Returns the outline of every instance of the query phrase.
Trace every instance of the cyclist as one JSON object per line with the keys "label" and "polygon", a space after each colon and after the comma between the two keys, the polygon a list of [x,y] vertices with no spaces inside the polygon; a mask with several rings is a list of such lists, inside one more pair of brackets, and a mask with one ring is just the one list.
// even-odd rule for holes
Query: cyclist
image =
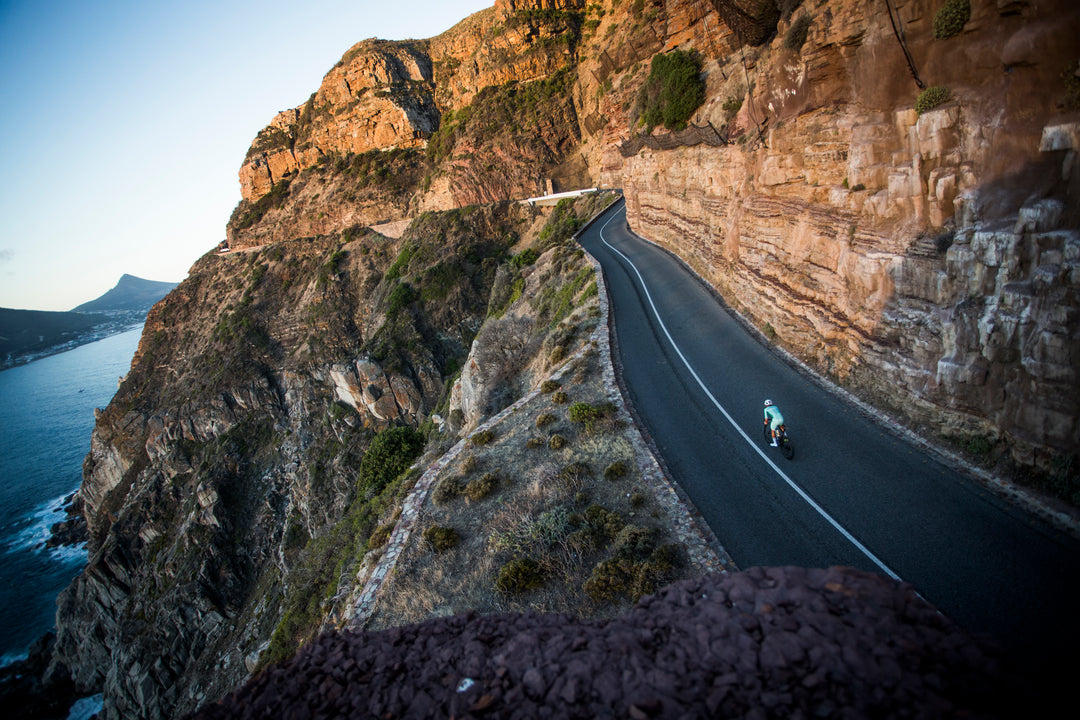
{"label": "cyclist", "polygon": [[764,417],[765,423],[769,424],[772,438],[771,443],[772,448],[778,446],[776,433],[777,429],[785,422],[779,409],[770,398],[764,401]]}

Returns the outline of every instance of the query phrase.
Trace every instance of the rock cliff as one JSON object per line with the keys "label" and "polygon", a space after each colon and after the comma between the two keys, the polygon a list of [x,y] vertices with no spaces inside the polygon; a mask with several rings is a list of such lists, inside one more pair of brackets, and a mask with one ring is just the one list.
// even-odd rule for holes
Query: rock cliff
{"label": "rock cliff", "polygon": [[421,426],[448,395],[447,381],[461,365],[485,315],[498,264],[538,211],[512,204],[429,215],[415,221],[399,241],[366,231],[280,242],[256,252],[210,253],[193,266],[189,278],[151,312],[132,369],[95,426],[80,493],[90,532],[88,567],[59,598],[58,635],[51,673],[57,679],[69,673],[80,691],[105,690],[105,717],[169,717],[182,714],[236,686],[256,668],[264,651],[287,652],[332,613],[355,584],[355,567],[375,526],[392,507],[406,477],[373,478],[360,459],[393,426]]}
{"label": "rock cliff", "polygon": [[[688,35],[686,40],[706,57],[707,99],[691,121],[727,142],[691,144],[669,136],[667,144],[630,144],[625,107],[636,86],[632,68],[617,75],[605,130],[603,184],[625,187],[631,227],[677,253],[768,336],[826,374],[937,434],[951,437],[993,460],[1007,451],[1020,466],[1038,466],[1059,476],[1080,443],[1080,299],[1076,278],[1078,228],[1077,107],[1064,101],[1072,85],[1080,11],[1069,2],[972,3],[971,18],[954,38],[935,39],[932,28],[938,2],[896,2],[897,32],[876,2],[803,3],[770,42],[729,53]],[[920,113],[915,107],[920,91],[913,74],[925,85],[947,88],[948,101]],[[796,49],[787,37],[800,14],[809,21],[804,43]]]}
{"label": "rock cliff", "polygon": [[[513,398],[501,383],[500,351],[477,332],[524,292],[552,293],[564,278],[552,272],[544,288],[513,275],[511,256],[539,232],[539,211],[501,201],[597,183],[625,188],[631,226],[679,255],[766,335],[843,384],[943,435],[1050,470],[1079,447],[1080,283],[1075,48],[1080,11],[1064,0],[977,3],[957,36],[933,39],[934,2],[892,2],[893,18],[868,0],[782,2],[767,23],[728,0],[501,0],[434,39],[408,42],[364,41],[349,49],[304,106],[280,113],[255,140],[240,171],[243,198],[229,223],[227,248],[199,259],[187,280],[152,310],[131,371],[94,430],[80,495],[90,534],[88,566],[61,597],[51,679],[70,677],[81,691],[105,690],[104,718],[180,715],[222,695],[332,622],[356,590],[357,566],[371,538],[386,528],[417,470],[379,475],[368,455],[402,471],[416,458],[418,427],[468,428]],[[687,131],[642,136],[630,119],[654,54],[678,48],[700,52],[707,92]],[[949,88],[945,103],[916,110],[915,74],[927,85]],[[400,239],[379,235],[369,227],[390,220],[409,225]]]}

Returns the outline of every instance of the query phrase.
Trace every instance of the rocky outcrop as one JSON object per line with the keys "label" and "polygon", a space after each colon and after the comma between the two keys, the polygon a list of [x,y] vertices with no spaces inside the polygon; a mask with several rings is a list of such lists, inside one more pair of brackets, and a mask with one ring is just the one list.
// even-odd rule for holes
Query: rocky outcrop
{"label": "rocky outcrop", "polygon": [[617,151],[627,127],[613,119],[606,130],[612,140],[604,157],[604,183],[626,188],[630,226],[679,254],[766,334],[836,379],[948,436],[989,445],[1002,438],[1017,462],[1048,466],[1080,445],[1080,363],[1080,301],[1071,261],[1078,238],[1075,115],[1055,107],[1065,91],[1061,73],[1070,60],[1068,41],[1080,28],[1080,13],[1069,3],[978,5],[959,37],[936,41],[929,32],[936,6],[918,1],[897,4],[914,69],[927,84],[946,86],[952,99],[920,115],[912,108],[919,92],[887,17],[854,2],[802,8],[811,19],[807,41],[799,52],[784,46],[785,22],[771,44],[707,61],[708,99],[692,122],[711,125],[733,138],[732,145],[644,149],[627,158]]}
{"label": "rocky outcrop", "polygon": [[[152,312],[132,368],[109,406],[99,414],[79,496],[89,525],[88,565],[59,599],[57,640],[48,677],[50,685],[71,681],[80,693],[105,691],[103,718],[154,718],[179,716],[235,687],[256,668],[274,637],[288,651],[297,634],[313,633],[349,592],[356,576],[338,569],[357,563],[384,507],[357,485],[357,467],[376,432],[394,426],[418,426],[430,417],[485,315],[496,265],[537,211],[505,203],[471,212],[426,215],[394,242],[372,232],[286,241],[258,252],[209,254],[195,264],[187,280]],[[319,593],[313,615],[296,624],[313,591]],[[336,550],[325,538],[342,538]]]}
{"label": "rocky outcrop", "polygon": [[353,717],[358,708],[372,716],[533,718],[544,717],[791,717],[801,715],[869,717],[1002,717],[1029,705],[1026,691],[1014,686],[993,654],[940,615],[907,586],[851,569],[754,568],[741,573],[682,581],[641,600],[628,614],[606,622],[586,622],[560,615],[511,614],[491,617],[467,614],[379,632],[330,634],[305,649],[293,662],[267,672],[218,704],[205,707],[194,718],[265,718],[271,713],[319,718]]}
{"label": "rocky outcrop", "polygon": [[304,106],[279,113],[267,128],[258,134],[240,171],[241,192],[245,200],[254,200],[268,193],[274,184],[303,169],[317,164],[322,158],[369,151],[423,146],[423,137],[437,129],[439,116],[432,94],[432,62],[420,44],[368,40],[353,46],[336,66],[326,74],[319,89]]}

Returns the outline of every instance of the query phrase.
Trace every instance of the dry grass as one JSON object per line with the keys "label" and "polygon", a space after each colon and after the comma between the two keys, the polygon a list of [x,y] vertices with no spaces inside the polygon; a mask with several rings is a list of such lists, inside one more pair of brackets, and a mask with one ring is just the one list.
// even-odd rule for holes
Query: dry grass
{"label": "dry grass", "polygon": [[[597,603],[582,590],[598,565],[612,557],[614,543],[602,534],[590,533],[585,510],[596,505],[616,513],[626,525],[650,529],[664,543],[675,542],[669,526],[640,475],[634,446],[626,437],[631,430],[610,413],[587,428],[569,419],[569,407],[549,394],[540,394],[497,426],[490,444],[468,446],[458,461],[452,462],[434,484],[436,503],[429,497],[417,528],[398,561],[397,567],[381,592],[370,627],[384,628],[468,610],[490,613],[514,611],[560,612],[586,618],[610,617],[624,610],[631,602],[629,590]],[[562,385],[575,401],[601,406],[608,402],[595,352],[578,362]],[[495,589],[500,570],[512,561],[526,558],[536,563],[518,563],[515,568],[538,567],[543,584],[518,594]],[[441,553],[432,553],[421,539],[423,529],[436,525],[456,528],[461,540],[458,545]],[[465,495],[465,488],[496,471],[500,481],[474,502]],[[605,479],[605,469],[622,462],[626,472],[616,480]],[[565,438],[565,445],[554,450],[547,441],[557,435]],[[527,448],[528,440],[541,440],[543,446]],[[455,493],[439,492],[441,485],[457,489]],[[586,540],[593,537],[601,538],[599,544]]]}

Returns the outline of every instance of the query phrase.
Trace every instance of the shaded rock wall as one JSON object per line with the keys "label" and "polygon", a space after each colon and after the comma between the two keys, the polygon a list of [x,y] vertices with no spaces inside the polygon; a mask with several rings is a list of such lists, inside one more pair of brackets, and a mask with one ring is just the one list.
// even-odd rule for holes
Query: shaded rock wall
{"label": "shaded rock wall", "polygon": [[643,599],[626,615],[607,622],[587,622],[559,615],[454,616],[381,632],[330,634],[319,639],[287,665],[274,668],[223,700],[200,711],[192,718],[262,718],[277,714],[322,718],[353,717],[358,711],[372,716],[533,718],[538,717],[776,717],[849,715],[855,717],[1002,717],[1022,708],[1034,710],[991,653],[960,631],[906,586],[852,569],[753,568],[744,572],[682,581]]}
{"label": "shaded rock wall", "polygon": [[[486,313],[496,265],[537,212],[522,206],[505,204],[471,211],[425,216],[395,242],[372,232],[284,241],[259,251],[208,254],[193,267],[189,278],[151,312],[132,369],[95,426],[80,493],[90,532],[88,565],[59,598],[57,639],[49,677],[60,680],[69,675],[80,692],[105,692],[104,718],[160,718],[181,715],[235,687],[257,667],[272,638],[313,632],[348,594],[368,538],[380,520],[378,502],[357,488],[357,476],[363,454],[378,429],[427,421],[443,395],[447,378],[462,362]],[[305,607],[315,602],[314,616],[299,623],[285,617],[287,608]],[[324,559],[326,538],[344,536],[342,549]],[[374,509],[357,512],[356,503],[370,501]]]}

